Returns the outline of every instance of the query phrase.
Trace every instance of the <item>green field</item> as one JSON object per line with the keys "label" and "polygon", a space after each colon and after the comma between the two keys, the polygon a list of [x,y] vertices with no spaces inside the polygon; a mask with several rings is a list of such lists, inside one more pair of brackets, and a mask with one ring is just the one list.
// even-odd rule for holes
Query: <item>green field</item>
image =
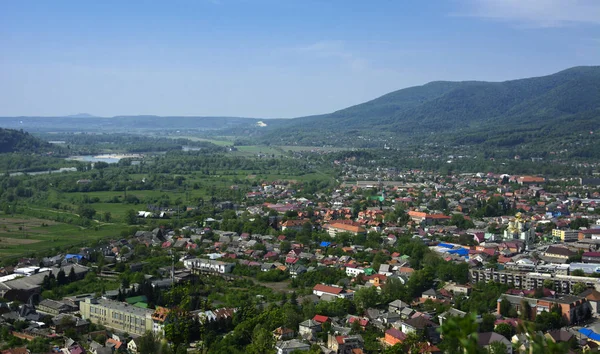
{"label": "green field", "polygon": [[71,247],[83,246],[85,244],[91,244],[100,239],[110,237],[118,238],[123,227],[122,225],[98,223],[88,228],[36,218],[25,215],[16,215],[0,215],[0,256],[5,257],[23,255],[29,254],[35,252],[50,252],[54,249],[60,249],[63,253]]}

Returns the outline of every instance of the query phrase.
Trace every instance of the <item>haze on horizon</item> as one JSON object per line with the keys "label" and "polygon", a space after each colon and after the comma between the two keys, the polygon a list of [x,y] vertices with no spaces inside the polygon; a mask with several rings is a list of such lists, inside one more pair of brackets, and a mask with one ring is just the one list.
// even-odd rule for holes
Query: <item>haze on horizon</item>
{"label": "haze on horizon", "polygon": [[53,2],[0,2],[0,116],[46,116],[69,115],[85,112],[98,116],[137,115],[235,116],[265,118],[286,118],[330,112],[369,100],[392,91],[437,80],[474,80],[499,81],[550,74],[574,66],[600,64],[600,0],[443,0],[435,3],[416,1],[410,3],[393,1],[323,0],[284,1],[276,0],[211,0],[158,2],[120,1],[88,2],[65,0]]}

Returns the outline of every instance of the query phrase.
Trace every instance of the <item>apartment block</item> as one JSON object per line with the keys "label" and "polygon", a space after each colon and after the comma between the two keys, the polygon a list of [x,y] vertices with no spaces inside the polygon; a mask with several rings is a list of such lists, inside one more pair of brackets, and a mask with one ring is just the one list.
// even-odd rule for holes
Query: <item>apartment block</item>
{"label": "apartment block", "polygon": [[142,335],[147,331],[153,331],[153,324],[152,315],[155,310],[141,308],[116,301],[92,298],[80,303],[80,313],[83,319],[86,319],[96,324],[100,324],[112,329],[134,335]]}
{"label": "apartment block", "polygon": [[235,265],[234,263],[228,263],[216,260],[203,259],[199,258],[195,258],[193,259],[188,259],[184,261],[184,266],[189,269],[192,269],[221,273],[221,274],[230,273]]}
{"label": "apartment block", "polygon": [[533,289],[543,287],[544,281],[549,281],[553,282],[553,288],[557,293],[566,294],[570,294],[573,288],[576,283],[583,283],[590,287],[600,290],[600,278],[576,276],[534,272],[524,272],[498,271],[491,269],[470,269],[469,276],[472,283],[483,282],[496,282],[509,285],[512,287],[523,289]]}
{"label": "apartment block", "polygon": [[578,237],[579,231],[577,230],[565,230],[553,229],[552,232],[552,236],[558,238],[560,238],[561,241],[566,242],[571,242],[578,241]]}

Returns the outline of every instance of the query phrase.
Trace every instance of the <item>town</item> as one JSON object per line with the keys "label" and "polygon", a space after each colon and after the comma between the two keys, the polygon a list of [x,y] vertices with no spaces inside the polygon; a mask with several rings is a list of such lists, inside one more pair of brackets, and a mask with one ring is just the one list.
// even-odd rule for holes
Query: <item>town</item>
{"label": "town", "polygon": [[177,228],[169,228],[169,213],[147,208],[136,212],[137,219],[156,219],[160,226],[150,229],[139,228],[88,247],[78,247],[39,258],[22,258],[0,269],[0,308],[1,340],[6,353],[36,352],[77,353],[233,353],[245,351],[256,353],[457,353],[469,346],[482,353],[536,353],[542,348],[554,348],[552,352],[587,352],[597,350],[600,344],[600,180],[591,178],[547,178],[538,176],[485,173],[440,174],[421,170],[404,171],[381,168],[365,172],[348,160],[335,162],[343,171],[336,186],[313,191],[313,199],[302,192],[307,183],[285,180],[263,181],[252,186],[239,201],[215,200],[215,215]]}

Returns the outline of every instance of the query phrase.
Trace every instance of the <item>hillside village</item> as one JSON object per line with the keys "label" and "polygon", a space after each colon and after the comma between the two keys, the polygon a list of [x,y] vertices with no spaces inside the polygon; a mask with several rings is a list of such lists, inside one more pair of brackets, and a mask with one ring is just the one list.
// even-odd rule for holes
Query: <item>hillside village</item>
{"label": "hillside village", "polygon": [[[527,353],[538,345],[564,347],[566,352],[597,352],[600,342],[600,192],[592,180],[549,180],[543,177],[484,174],[440,175],[424,171],[366,170],[341,161],[345,172],[340,185],[333,191],[315,191],[313,199],[298,196],[304,185],[290,181],[264,182],[247,193],[242,204],[220,200],[217,214],[196,224],[174,229],[137,230],[130,235],[67,253],[62,252],[40,259],[22,258],[13,266],[0,269],[0,309],[1,339],[8,353],[25,353],[20,347],[27,341],[48,345],[47,352],[100,354],[118,352],[145,353],[149,348],[189,352],[224,352],[235,338],[248,342],[251,351],[284,354],[304,351],[314,353],[452,353],[459,349],[460,328],[474,328],[478,337],[469,337],[482,352]],[[148,210],[139,210],[138,218],[153,217]]]}

